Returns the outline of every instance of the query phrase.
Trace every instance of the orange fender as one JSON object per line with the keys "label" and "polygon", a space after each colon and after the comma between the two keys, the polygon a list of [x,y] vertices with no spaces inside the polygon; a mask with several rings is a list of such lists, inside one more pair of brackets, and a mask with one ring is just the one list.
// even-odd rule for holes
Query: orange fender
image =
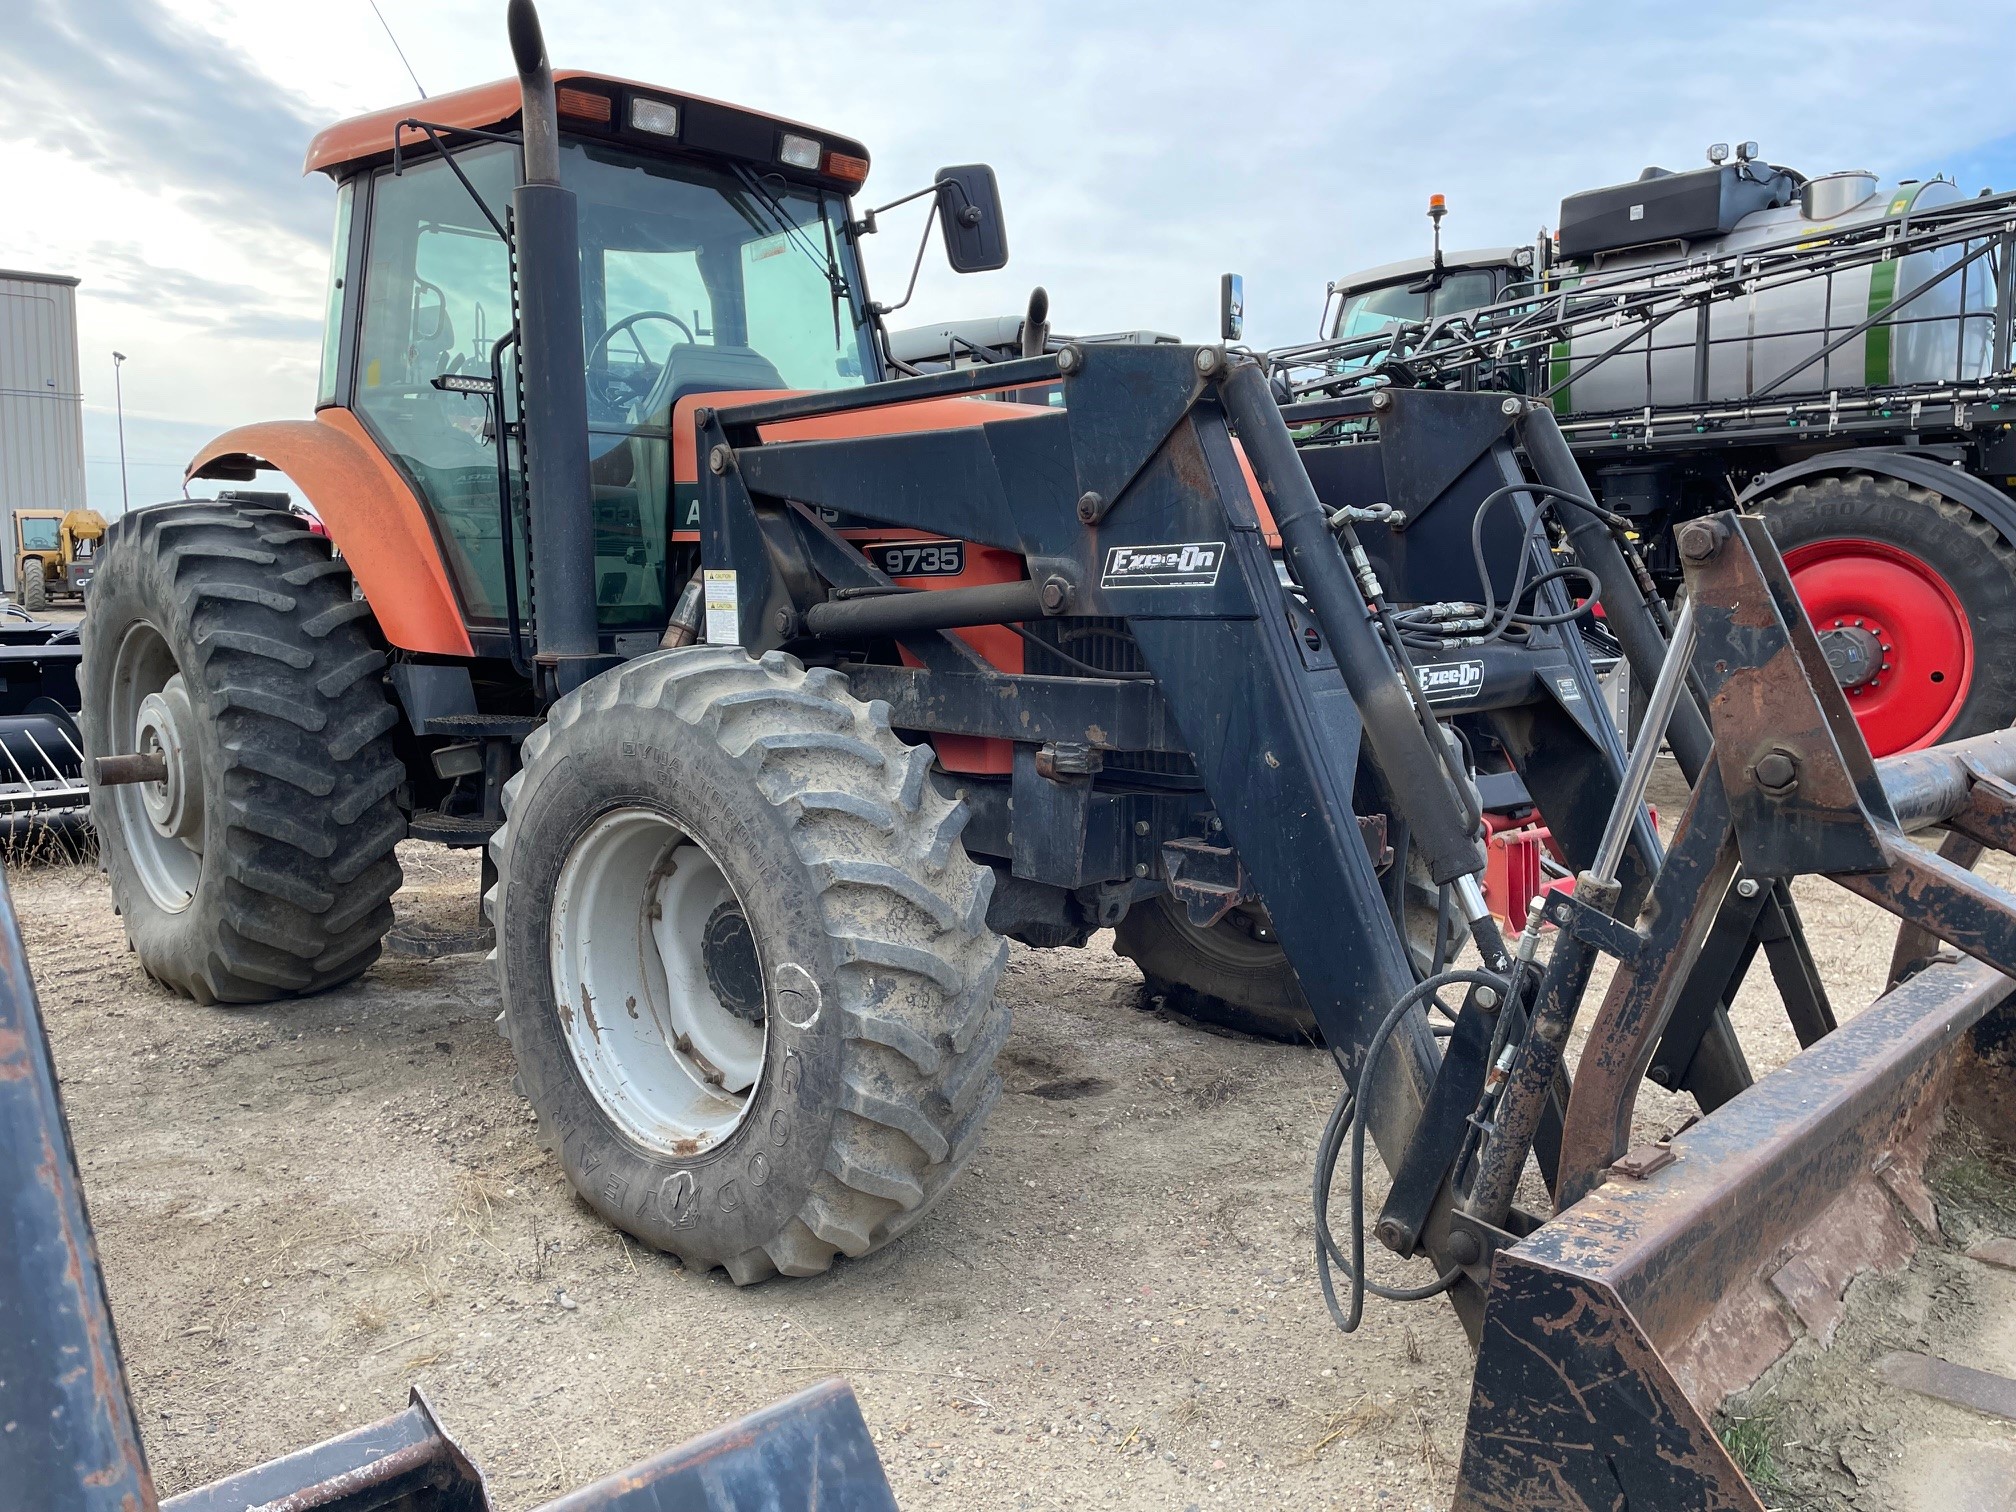
{"label": "orange fender", "polygon": [[413,651],[465,657],[473,652],[459,604],[420,499],[349,410],[325,407],[310,421],[263,422],[233,429],[210,442],[188,466],[185,479],[248,479],[259,469],[281,470],[300,485],[351,569],[386,639],[394,646]]}

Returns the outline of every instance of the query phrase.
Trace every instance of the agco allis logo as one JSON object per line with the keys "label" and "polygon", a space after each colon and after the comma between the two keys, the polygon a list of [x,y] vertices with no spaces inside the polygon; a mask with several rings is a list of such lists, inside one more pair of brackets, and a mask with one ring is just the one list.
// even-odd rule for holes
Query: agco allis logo
{"label": "agco allis logo", "polygon": [[1200,588],[1215,586],[1226,550],[1224,541],[1143,546],[1114,546],[1107,551],[1101,582],[1104,589],[1161,587]]}

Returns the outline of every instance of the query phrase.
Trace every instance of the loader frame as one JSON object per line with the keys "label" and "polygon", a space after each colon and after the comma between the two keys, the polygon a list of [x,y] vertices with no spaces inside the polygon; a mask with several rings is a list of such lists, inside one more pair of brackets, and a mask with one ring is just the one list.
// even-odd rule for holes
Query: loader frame
{"label": "loader frame", "polygon": [[[976,812],[967,849],[1019,880],[1063,888],[1104,856],[1103,895],[1123,907],[1165,886],[1202,918],[1229,895],[1263,898],[1394,1183],[1375,1235],[1396,1253],[1428,1257],[1481,1350],[1458,1507],[1528,1507],[1567,1483],[1590,1505],[1758,1507],[1711,1427],[1712,1412],[1791,1342],[1717,1352],[1718,1308],[1747,1308],[1810,1224],[1881,1169],[1912,1202],[1948,1049],[2009,987],[1992,969],[1939,961],[1839,1033],[1786,883],[1823,872],[2000,969],[2016,969],[2016,900],[1907,840],[1905,830],[1950,821],[1992,841],[2016,834],[1995,804],[2016,768],[2016,737],[2001,735],[1874,764],[1761,524],[1729,514],[1693,523],[1682,545],[1694,607],[1678,626],[1581,487],[1551,414],[1516,397],[1395,390],[1330,402],[1373,421],[1378,441],[1331,455],[1295,448],[1257,369],[1217,348],[1067,348],[1061,353],[860,390],[698,412],[704,554],[722,637],[832,663],[914,735],[979,734],[1018,742],[1011,779],[955,779]],[[1424,1013],[1401,1019],[1386,1054],[1367,1066],[1385,1012],[1417,983],[1393,878],[1366,841],[1369,819],[1441,882],[1477,862],[1456,794],[1430,757],[1393,662],[1369,629],[1370,580],[1411,602],[1430,592],[1449,541],[1495,489],[1522,497],[1520,533],[1492,561],[1549,555],[1528,528],[1542,498],[1603,597],[1609,626],[1649,687],[1672,655],[1675,695],[1649,739],[1669,737],[1695,789],[1670,848],[1660,846],[1581,637],[1561,630],[1419,660],[1418,678],[1467,661],[1468,697],[1436,709],[1498,744],[1583,882],[1546,905],[1559,937],[1550,963],[1505,1008],[1514,1044],[1572,1025],[1598,955],[1622,962],[1570,1084],[1555,1057],[1508,1089],[1484,1145],[1514,1177],[1531,1152],[1554,1195],[1554,1218],[1491,1202],[1462,1154],[1494,1045],[1490,1001],[1471,993],[1439,1051]],[[965,625],[1075,616],[1119,621],[1138,647],[1148,679],[1011,675],[988,666],[950,631]],[[1021,553],[1027,582],[930,594],[897,590],[837,530],[863,522],[937,532]],[[922,435],[766,442],[764,427],[819,414],[1057,381],[1064,406]],[[1806,1056],[1755,1082],[1726,1008],[1760,950],[1769,963]],[[1695,1095],[1708,1121],[1656,1150],[1630,1146],[1637,1087],[1648,1077]],[[1191,752],[1200,790],[1182,799],[1137,791],[1099,763],[1132,750]],[[1368,581],[1330,537],[1342,508],[1388,512]],[[1239,464],[1242,450],[1286,550],[1279,568]],[[1881,1259],[1909,1253],[1911,1232],[1895,1215]],[[1803,1263],[1839,1293],[1822,1244]],[[863,652],[895,640],[907,665]]]}

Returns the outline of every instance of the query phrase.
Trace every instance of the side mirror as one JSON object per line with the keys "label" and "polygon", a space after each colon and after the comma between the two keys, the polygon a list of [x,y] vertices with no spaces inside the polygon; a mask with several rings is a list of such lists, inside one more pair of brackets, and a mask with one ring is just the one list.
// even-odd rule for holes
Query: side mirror
{"label": "side mirror", "polygon": [[1237,342],[1243,338],[1243,276],[1236,273],[1228,273],[1221,276],[1220,293],[1220,339],[1227,342]]}
{"label": "side mirror", "polygon": [[992,168],[985,164],[941,168],[935,176],[941,225],[948,261],[955,272],[966,273],[998,270],[1009,260],[998,187]]}

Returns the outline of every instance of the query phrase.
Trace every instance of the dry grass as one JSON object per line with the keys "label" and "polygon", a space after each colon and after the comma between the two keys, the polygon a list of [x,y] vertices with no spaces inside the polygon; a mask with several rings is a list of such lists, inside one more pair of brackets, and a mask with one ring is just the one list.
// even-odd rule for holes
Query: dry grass
{"label": "dry grass", "polygon": [[1339,1413],[1328,1415],[1320,1426],[1319,1437],[1307,1449],[1304,1460],[1313,1460],[1329,1447],[1343,1439],[1380,1433],[1398,1421],[1400,1414],[1394,1406],[1374,1401],[1368,1393],[1355,1399]]}
{"label": "dry grass", "polygon": [[32,813],[0,820],[0,863],[13,870],[38,869],[58,870],[75,868],[84,876],[97,864],[96,834],[86,819],[74,816],[75,810],[53,814]]}
{"label": "dry grass", "polygon": [[460,1174],[454,1199],[453,1213],[457,1221],[470,1227],[487,1229],[494,1224],[496,1209],[511,1199],[506,1195],[516,1190],[508,1177],[468,1168]]}

